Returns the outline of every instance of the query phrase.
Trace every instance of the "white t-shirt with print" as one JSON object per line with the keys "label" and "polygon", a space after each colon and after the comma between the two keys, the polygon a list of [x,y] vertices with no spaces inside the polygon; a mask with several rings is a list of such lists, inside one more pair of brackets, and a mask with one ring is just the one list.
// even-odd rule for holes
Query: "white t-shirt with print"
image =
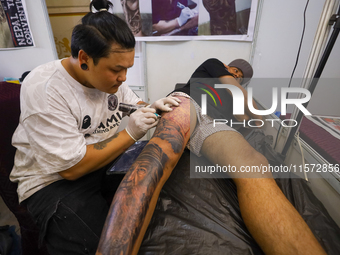
{"label": "white t-shirt with print", "polygon": [[18,193],[20,202],[44,187],[63,178],[57,173],[75,165],[83,158],[86,152],[86,145],[102,141],[114,135],[117,131],[122,118],[122,112],[118,111],[118,106],[120,102],[135,104],[141,100],[126,84],[122,84],[115,94],[109,94],[93,88],[87,88],[71,77],[61,64],[61,59],[40,66],[33,70],[25,79],[22,85],[20,98],[21,108],[20,122],[13,136],[12,141],[13,146],[17,148],[14,165],[10,178],[12,182],[18,182]]}

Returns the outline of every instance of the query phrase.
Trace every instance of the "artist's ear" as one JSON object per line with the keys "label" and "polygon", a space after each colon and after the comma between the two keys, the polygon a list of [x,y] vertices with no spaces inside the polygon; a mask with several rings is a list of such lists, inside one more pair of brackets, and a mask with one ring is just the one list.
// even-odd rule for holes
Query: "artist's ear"
{"label": "artist's ear", "polygon": [[79,50],[78,55],[78,59],[80,67],[83,63],[84,64],[88,65],[89,63],[90,58],[87,53],[83,50],[81,50],[83,49]]}

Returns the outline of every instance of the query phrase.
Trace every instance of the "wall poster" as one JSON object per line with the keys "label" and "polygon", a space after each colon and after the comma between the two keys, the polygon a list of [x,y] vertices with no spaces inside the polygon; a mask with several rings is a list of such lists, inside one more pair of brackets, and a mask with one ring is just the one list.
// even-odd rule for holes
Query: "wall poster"
{"label": "wall poster", "polygon": [[28,20],[27,15],[25,4],[25,0],[0,0],[0,50],[9,49],[25,47],[34,46],[34,41],[31,32]]}
{"label": "wall poster", "polygon": [[188,40],[225,40],[252,41],[253,37],[257,8],[258,0],[142,0],[109,0],[114,4],[113,12],[122,18],[126,20],[138,41]]}

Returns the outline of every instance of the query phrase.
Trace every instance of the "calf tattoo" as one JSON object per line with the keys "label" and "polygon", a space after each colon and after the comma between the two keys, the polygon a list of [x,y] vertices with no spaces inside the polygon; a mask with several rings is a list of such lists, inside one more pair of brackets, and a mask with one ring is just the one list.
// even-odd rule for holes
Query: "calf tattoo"
{"label": "calf tattoo", "polygon": [[126,20],[126,21],[130,28],[133,34],[136,35],[141,32],[142,27],[140,10],[139,5],[139,0],[121,0],[121,3]]}
{"label": "calf tattoo", "polygon": [[186,98],[181,98],[181,103],[179,107],[174,107],[172,112],[164,113],[152,138],[131,167],[121,183],[114,197],[99,243],[97,254],[137,254],[144,235],[153,213],[161,188],[167,180],[182,154],[186,144],[189,140],[190,118],[190,101]]}
{"label": "calf tattoo", "polygon": [[[166,119],[162,119],[164,120],[159,123],[159,128],[154,132],[155,137],[159,137],[161,139],[170,143],[172,148],[175,153],[180,153],[182,149],[182,146],[184,142],[184,135],[186,134],[181,133],[181,132],[180,128],[177,123],[174,123],[173,121]],[[176,136],[173,134],[177,134]]]}

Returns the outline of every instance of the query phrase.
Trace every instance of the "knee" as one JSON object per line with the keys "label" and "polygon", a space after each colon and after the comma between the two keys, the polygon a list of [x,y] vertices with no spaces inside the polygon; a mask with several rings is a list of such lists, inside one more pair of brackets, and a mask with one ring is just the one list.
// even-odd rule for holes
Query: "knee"
{"label": "knee", "polygon": [[262,165],[260,164],[264,165],[268,164],[268,162],[264,155],[263,155],[257,151],[252,147],[251,148],[250,147],[246,153],[246,156],[251,160],[254,162],[251,164]]}
{"label": "knee", "polygon": [[268,167],[269,163],[268,162],[264,155],[263,155],[250,146],[249,147],[251,148],[247,148],[247,150],[244,154],[245,161],[244,164],[250,166],[259,171],[257,175],[254,177],[259,178],[272,178],[272,175],[270,171],[268,171]]}

